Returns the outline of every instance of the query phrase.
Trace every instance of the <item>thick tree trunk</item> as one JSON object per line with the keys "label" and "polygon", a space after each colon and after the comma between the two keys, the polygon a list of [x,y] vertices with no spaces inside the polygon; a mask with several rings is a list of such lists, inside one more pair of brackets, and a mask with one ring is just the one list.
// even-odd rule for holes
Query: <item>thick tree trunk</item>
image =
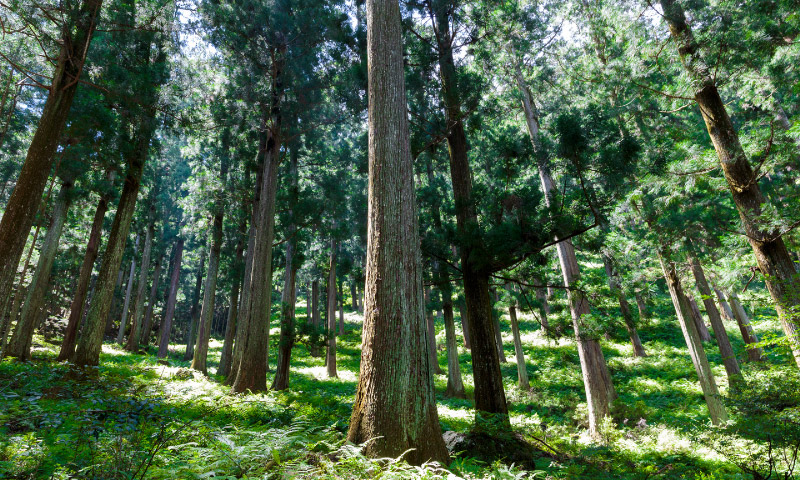
{"label": "thick tree trunk", "polygon": [[615,267],[616,263],[612,257],[605,251],[602,256],[607,278],[608,285],[612,293],[617,296],[621,314],[633,348],[634,353],[634,357],[643,357],[647,356],[637,331],[631,310],[624,292],[621,286],[620,275],[618,271]]}
{"label": "thick tree trunk", "polygon": [[127,282],[126,287],[122,313],[120,320],[116,341],[121,346],[123,342],[129,316],[130,302],[133,287],[135,280],[136,254],[138,250],[139,236],[137,235],[133,254]]}
{"label": "thick tree trunk", "polygon": [[415,201],[404,80],[401,17],[397,0],[367,0],[369,92],[369,165],[368,232],[365,314],[360,375],[347,440],[365,445],[365,452],[371,456],[394,458],[400,456],[411,464],[418,465],[431,460],[447,465],[449,460],[437,414],[432,374],[426,353],[426,331],[424,320],[422,273],[417,211]]}
{"label": "thick tree trunk", "polygon": [[202,291],[205,268],[206,257],[201,252],[201,262],[197,274],[195,286],[193,291],[192,300],[190,311],[190,320],[189,329],[186,340],[186,347],[183,360],[191,360],[194,355],[194,347],[197,339],[198,327],[200,320],[200,300]]}
{"label": "thick tree trunk", "polygon": [[751,345],[760,342],[753,330],[748,317],[738,297],[735,293],[731,293],[728,297],[735,317],[747,349],[748,358],[752,361],[764,361],[763,350],[758,347]]}
{"label": "thick tree trunk", "polygon": [[725,105],[720,96],[709,66],[705,64],[700,51],[702,46],[696,41],[686,20],[684,12],[677,0],[660,0],[664,15],[684,66],[695,84],[695,98],[718,156],[722,169],[741,219],[744,232],[754,252],[759,269],[763,275],[797,364],[800,368],[800,341],[798,337],[798,327],[800,304],[800,277],[782,238],[781,233],[771,225],[772,218],[766,221],[759,218],[766,208],[766,200],[759,188],[757,172],[753,170],[741,145],[738,134],[729,116]]}
{"label": "thick tree trunk", "polygon": [[146,234],[139,279],[137,285],[137,291],[132,310],[131,323],[131,330],[125,348],[126,351],[136,352],[139,347],[139,341],[141,333],[144,309],[145,293],[147,285],[147,277],[150,266],[153,238],[155,231],[155,226],[152,222],[148,227]]}
{"label": "thick tree trunk", "polygon": [[331,250],[329,260],[329,274],[327,286],[327,336],[328,340],[327,345],[326,364],[328,377],[334,378],[338,378],[336,359],[336,275],[337,249],[338,245],[335,239],[331,239]]}
{"label": "thick tree trunk", "polygon": [[489,294],[490,272],[474,262],[487,256],[480,238],[476,238],[470,232],[479,230],[472,191],[472,178],[467,151],[467,145],[453,53],[454,36],[450,30],[451,11],[449,2],[436,0],[433,7],[438,46],[438,58],[446,120],[449,128],[447,139],[449,149],[451,181],[455,199],[457,228],[460,239],[471,239],[462,243],[459,247],[472,360],[475,391],[476,424],[482,423],[483,417],[499,415],[502,423],[507,423],[508,408],[503,384],[492,316],[492,305]]}
{"label": "thick tree trunk", "polygon": [[71,178],[63,183],[54,207],[51,222],[44,239],[35,273],[27,292],[27,296],[20,320],[8,346],[5,352],[5,356],[12,356],[24,361],[30,359],[32,339],[35,327],[46,313],[43,308],[46,294],[50,287],[50,276],[69,207],[72,201],[72,192],[73,184]]}
{"label": "thick tree trunk", "polygon": [[518,372],[518,384],[520,389],[524,391],[530,390],[530,386],[527,371],[525,358],[521,340],[516,311],[516,306],[513,301],[509,308],[509,315],[515,349],[516,360]]}
{"label": "thick tree trunk", "polygon": [[699,307],[694,298],[687,295],[687,300],[688,300],[694,322],[701,340],[703,342],[711,342],[712,340],[710,333],[704,322],[702,315],[699,309]]}
{"label": "thick tree trunk", "polygon": [[155,305],[162,268],[162,258],[160,258],[156,261],[152,283],[147,305],[145,311],[142,329],[139,342],[145,346],[149,345],[152,332],[152,317]]}
{"label": "thick tree trunk", "polygon": [[80,76],[102,4],[102,0],[82,0],[78,7],[65,9],[59,44],[60,50],[47,98],[15,187],[6,205],[0,225],[0,292],[6,292],[0,296],[0,319],[5,316],[14,280],[19,262],[50,174],[53,161],[78,85]]}
{"label": "thick tree trunk", "polygon": [[99,251],[101,240],[103,223],[108,207],[109,195],[102,195],[96,209],[86,250],[79,275],[78,283],[73,296],[67,328],[57,360],[62,361],[70,359],[74,353],[78,330],[85,310],[88,290],[93,270]]}
{"label": "thick tree trunk", "polygon": [[174,316],[178,292],[184,242],[184,238],[178,238],[173,257],[173,264],[170,278],[168,295],[163,319],[160,326],[159,345],[157,357],[164,359],[168,354],[168,348],[170,339],[172,323]]}
{"label": "thick tree trunk", "polygon": [[712,296],[711,290],[707,281],[701,264],[695,256],[691,254],[691,250],[687,249],[689,253],[689,264],[696,282],[697,289],[700,293],[707,314],[711,323],[730,384],[738,383],[742,380],[741,372],[734,352],[729,340],[728,335]]}
{"label": "thick tree trunk", "polygon": [[[605,416],[610,415],[611,403],[617,396],[598,339],[584,337],[582,317],[590,312],[588,300],[583,292],[571,289],[579,279],[580,273],[572,242],[565,240],[557,244],[558,254],[565,286],[567,287],[574,332],[578,348],[589,413],[589,431],[592,436],[597,436],[599,424]],[[522,103],[530,136],[537,159],[539,173],[546,204],[551,205],[555,191],[555,186],[542,156],[539,135],[539,123],[533,100],[521,72],[517,66],[516,79],[522,98]]]}
{"label": "thick tree trunk", "polygon": [[659,252],[659,258],[664,276],[668,286],[678,320],[701,386],[709,411],[713,425],[719,425],[727,421],[727,413],[719,395],[714,376],[707,358],[695,324],[692,318],[691,308],[685,295],[675,268],[675,264],[670,261],[668,252],[663,250]]}

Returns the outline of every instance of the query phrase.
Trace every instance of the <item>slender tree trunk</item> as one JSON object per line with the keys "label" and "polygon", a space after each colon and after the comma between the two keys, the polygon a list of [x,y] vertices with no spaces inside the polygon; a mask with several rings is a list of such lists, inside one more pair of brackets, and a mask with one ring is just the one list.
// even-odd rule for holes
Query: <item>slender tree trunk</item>
{"label": "slender tree trunk", "polygon": [[643,357],[647,356],[637,331],[631,310],[624,292],[621,286],[620,275],[618,271],[615,267],[616,263],[612,257],[607,252],[603,252],[602,256],[609,287],[612,293],[617,296],[621,314],[633,348],[634,353],[634,357]]}
{"label": "slender tree trunk", "polygon": [[327,288],[327,332],[328,340],[326,360],[327,373],[328,377],[334,378],[338,378],[336,359],[336,273],[337,251],[338,245],[335,239],[331,239],[331,251],[329,259],[329,274]]}
{"label": "slender tree trunk", "polygon": [[244,262],[243,255],[245,234],[247,230],[246,222],[243,221],[240,226],[239,238],[237,244],[234,262],[234,282],[232,286],[230,302],[230,307],[226,324],[225,336],[219,364],[217,374],[229,378],[231,371],[233,344],[238,326],[240,291]]}
{"label": "slender tree trunk", "polygon": [[720,312],[723,318],[728,321],[736,321],[732,310],[721,291],[715,287],[713,287],[719,303],[721,310]]}
{"label": "slender tree trunk", "polygon": [[359,311],[359,309],[357,297],[357,293],[356,282],[354,278],[351,282],[350,286],[351,294],[351,307],[355,313]]}
{"label": "slender tree trunk", "polygon": [[52,80],[40,119],[29,148],[15,187],[6,205],[0,225],[0,292],[7,292],[0,296],[0,319],[6,314],[11,291],[19,262],[50,174],[55,154],[78,86],[78,82],[102,4],[102,0],[82,0],[76,8],[65,8],[59,44],[60,49]]}
{"label": "slender tree trunk", "polygon": [[425,316],[428,342],[427,349],[429,357],[429,362],[433,369],[433,374],[444,374],[443,370],[439,367],[435,332],[435,328],[433,312],[428,307],[430,300],[430,288],[425,288],[423,299],[425,311]]}
{"label": "slender tree trunk", "polygon": [[754,172],[740,143],[739,137],[720,96],[709,66],[705,64],[701,52],[701,45],[696,41],[686,20],[684,12],[677,0],[660,0],[664,15],[685,68],[693,79],[696,90],[695,98],[718,156],[722,170],[728,184],[740,217],[745,234],[754,252],[759,269],[763,275],[797,364],[800,368],[800,342],[798,338],[798,327],[800,304],[800,277],[783,240],[780,231],[771,225],[772,219],[766,221],[759,219],[766,206],[766,200],[758,185],[758,174]]}
{"label": "slender tree trunk", "polygon": [[343,336],[345,334],[344,323],[344,312],[343,308],[344,303],[343,290],[343,282],[341,279],[338,286],[339,306],[339,336]]}
{"label": "slender tree trunk", "polygon": [[675,268],[675,264],[670,261],[668,252],[663,248],[659,252],[659,259],[665,279],[667,283],[680,325],[706,401],[713,425],[723,424],[727,419],[727,413],[719,395],[718,389],[695,324],[692,319],[691,307],[685,295]]}
{"label": "slender tree trunk", "polygon": [[201,262],[197,274],[196,282],[193,292],[190,313],[190,320],[189,329],[186,340],[186,347],[183,360],[191,360],[194,355],[194,348],[197,336],[198,326],[200,319],[200,300],[202,291],[206,257],[201,252]]}
{"label": "slender tree trunk", "polygon": [[433,377],[426,353],[426,331],[424,320],[422,270],[404,81],[401,17],[397,0],[367,0],[368,49],[369,141],[368,245],[367,250],[365,315],[360,375],[348,435],[348,441],[365,444],[365,452],[371,456],[395,458],[399,456],[415,466],[431,460],[447,465],[449,458],[442,436],[436,408]]}
{"label": "slender tree trunk", "polygon": [[78,329],[82,319],[86,304],[88,289],[90,283],[92,271],[98,255],[101,241],[103,223],[108,207],[109,195],[102,195],[96,209],[86,250],[80,272],[77,286],[73,296],[67,328],[57,360],[62,361],[70,359],[74,353]]}
{"label": "slender tree trunk", "polygon": [[[587,338],[583,332],[582,317],[589,313],[589,304],[584,293],[571,289],[579,279],[580,273],[572,242],[565,240],[557,244],[558,254],[565,286],[567,287],[574,332],[578,348],[589,413],[589,431],[592,436],[597,436],[599,424],[605,416],[610,415],[611,403],[617,396],[599,342],[593,338]],[[542,189],[548,206],[552,204],[555,186],[543,158],[539,137],[539,123],[532,97],[518,66],[516,72],[516,79],[522,98],[522,103],[529,132],[536,156]]]}
{"label": "slender tree trunk", "polygon": [[149,345],[152,332],[152,317],[155,305],[160,279],[162,267],[162,258],[160,258],[156,261],[153,279],[147,305],[144,316],[143,325],[140,337],[140,343],[146,346]]}
{"label": "slender tree trunk", "polygon": [[15,357],[24,361],[30,359],[32,339],[36,325],[46,313],[44,306],[45,295],[50,288],[50,279],[52,268],[58,249],[59,242],[68,211],[72,201],[72,192],[73,184],[71,179],[64,181],[54,207],[51,222],[44,239],[35,273],[27,292],[27,296],[20,320],[4,355]]}
{"label": "slender tree trunk", "polygon": [[550,329],[548,318],[550,311],[548,300],[547,292],[545,287],[543,287],[544,283],[539,277],[534,277],[533,281],[536,297],[541,306],[540,309],[541,325],[544,331],[548,332]]}
{"label": "slender tree trunk", "polygon": [[523,349],[520,334],[516,312],[516,306],[513,300],[509,308],[509,314],[511,327],[514,341],[516,360],[518,372],[518,384],[520,389],[524,391],[530,390],[529,380],[526,367],[526,363]]}
{"label": "slender tree trunk", "polygon": [[139,236],[137,235],[129,273],[125,294],[122,314],[120,320],[116,342],[122,346],[129,316],[130,301],[133,287],[135,280],[135,268],[136,254],[138,250]]}
{"label": "slender tree trunk", "polygon": [[711,323],[730,384],[732,384],[742,381],[742,375],[734,352],[729,340],[728,335],[719,313],[713,299],[711,290],[705,276],[702,266],[696,257],[691,254],[691,249],[687,248],[689,264],[696,282],[697,289],[700,293],[707,314]]}
{"label": "slender tree trunk", "polygon": [[732,292],[728,297],[735,317],[747,349],[748,358],[752,361],[764,361],[763,352],[761,348],[752,346],[760,341],[753,330],[748,317],[736,294]]}
{"label": "slender tree trunk", "polygon": [[164,316],[160,326],[159,347],[157,357],[163,359],[168,355],[168,349],[170,338],[172,323],[174,316],[178,292],[184,242],[184,238],[178,238],[175,248],[175,252],[173,256],[173,263],[169,286],[169,293],[167,298]]}
{"label": "slender tree trunk", "polygon": [[[319,306],[319,281],[315,278],[312,282],[311,293],[311,322],[315,330],[318,331],[321,329],[321,322]],[[322,356],[320,348],[317,344],[313,344],[311,348],[311,355],[317,357]]]}
{"label": "slender tree trunk", "polygon": [[[125,276],[125,272],[124,268],[120,268],[112,297],[111,304],[111,308],[109,308],[109,313],[106,320],[106,324],[104,332],[105,336],[110,337],[114,332],[114,319],[117,312],[115,307],[118,302],[120,297],[125,289],[123,282]],[[94,289],[96,286],[96,282],[97,278],[95,276],[93,290],[91,297],[93,301],[94,295]],[[89,301],[86,306],[87,310],[91,304],[91,301]],[[74,348],[73,350],[73,356],[74,354]]]}
{"label": "slender tree trunk", "polygon": [[461,323],[465,349],[470,350],[468,319],[466,312],[465,301],[458,301],[459,316]]}
{"label": "slender tree trunk", "polygon": [[501,331],[500,318],[500,312],[494,308],[494,304],[497,303],[497,298],[496,291],[492,290],[492,318],[494,326],[495,342],[497,348],[498,354],[499,359],[501,363],[507,363],[508,361],[504,353],[504,347],[502,339]]}
{"label": "slender tree trunk", "polygon": [[137,291],[132,310],[131,323],[131,330],[125,348],[127,351],[136,352],[139,347],[139,340],[142,328],[142,318],[144,306],[144,300],[147,283],[147,278],[150,265],[153,239],[155,232],[155,226],[152,222],[148,227],[145,237],[145,241],[139,278],[137,285]]}
{"label": "slender tree trunk", "polygon": [[437,261],[437,270],[440,270],[439,281],[438,286],[441,292],[443,317],[445,327],[448,365],[448,380],[445,395],[452,398],[466,398],[466,395],[460,367],[453,313],[452,291],[449,276],[445,266],[444,269]]}
{"label": "slender tree trunk", "polygon": [[459,246],[472,360],[475,391],[476,424],[482,423],[484,416],[499,415],[504,423],[508,423],[508,409],[503,384],[492,316],[492,305],[489,294],[490,272],[473,260],[486,257],[481,238],[474,237],[470,232],[477,231],[478,220],[472,193],[472,178],[467,151],[467,145],[453,53],[454,36],[450,30],[451,11],[450,2],[436,0],[433,7],[438,46],[438,58],[446,120],[449,128],[447,139],[449,149],[451,181],[455,198],[457,229],[460,238],[468,239]]}
{"label": "slender tree trunk", "polygon": [[695,324],[702,342],[711,342],[712,340],[710,333],[707,328],[702,317],[699,307],[694,298],[690,297],[687,294],[687,298],[691,311],[693,320]]}
{"label": "slender tree trunk", "polygon": [[647,309],[646,303],[641,293],[637,291],[635,293],[635,297],[639,314],[640,321],[645,321],[649,319],[649,315]]}

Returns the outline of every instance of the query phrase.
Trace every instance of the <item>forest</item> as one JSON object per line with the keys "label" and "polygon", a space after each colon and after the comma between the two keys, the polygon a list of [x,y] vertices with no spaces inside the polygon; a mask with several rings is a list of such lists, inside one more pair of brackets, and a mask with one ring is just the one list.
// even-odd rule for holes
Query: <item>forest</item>
{"label": "forest", "polygon": [[800,6],[799,0],[0,0],[0,479],[609,479],[786,480],[800,478]]}

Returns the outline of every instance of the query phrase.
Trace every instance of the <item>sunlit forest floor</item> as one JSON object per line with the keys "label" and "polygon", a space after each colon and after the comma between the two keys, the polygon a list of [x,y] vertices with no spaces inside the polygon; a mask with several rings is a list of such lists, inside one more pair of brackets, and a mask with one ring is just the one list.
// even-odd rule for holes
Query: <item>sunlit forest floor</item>
{"label": "sunlit forest floor", "polygon": [[[592,442],[585,436],[585,402],[577,351],[572,341],[544,339],[534,318],[523,315],[520,320],[532,389],[526,393],[517,389],[512,336],[507,321],[502,324],[507,362],[502,367],[513,427],[543,451],[532,472],[498,462],[482,462],[463,451],[445,471],[434,465],[418,468],[395,461],[367,460],[345,439],[359,368],[361,316],[353,312],[346,314],[347,333],[337,341],[338,379],[327,379],[322,358],[313,358],[302,344],[294,349],[289,391],[233,396],[217,376],[206,377],[187,368],[182,345],[172,345],[168,365],[158,364],[153,347],[145,354],[129,354],[111,342],[104,345],[100,369],[83,376],[74,375],[67,364],[54,362],[58,347],[36,336],[32,363],[0,362],[0,478],[101,478],[105,479],[268,478],[626,478],[748,478],[733,463],[698,440],[711,430],[703,397],[675,317],[663,311],[639,330],[650,357],[637,359],[623,336],[602,343],[619,397],[613,419],[603,426],[603,442]],[[446,375],[436,376],[438,408],[443,430],[468,431],[473,418],[470,400],[445,399]],[[728,386],[717,348],[705,344],[721,391]],[[460,362],[469,396],[472,392],[470,358],[459,337]],[[222,345],[220,339],[211,339],[209,370],[215,372]],[[274,321],[269,363],[274,369],[278,330]],[[731,340],[740,356],[744,347],[733,325],[729,325]],[[440,348],[439,363],[446,372],[446,353]],[[756,366],[744,364],[746,377],[756,370]],[[298,317],[304,319],[306,306],[300,305]],[[438,331],[439,346],[444,344],[444,331]]]}

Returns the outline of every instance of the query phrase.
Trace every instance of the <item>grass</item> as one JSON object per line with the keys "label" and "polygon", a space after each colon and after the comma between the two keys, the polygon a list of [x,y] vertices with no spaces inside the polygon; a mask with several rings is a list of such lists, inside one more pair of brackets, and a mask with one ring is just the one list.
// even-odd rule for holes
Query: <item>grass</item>
{"label": "grass", "polygon": [[[612,417],[603,424],[603,442],[593,442],[586,436],[586,408],[577,351],[572,341],[545,339],[531,316],[520,316],[531,391],[517,389],[513,345],[506,317],[502,323],[507,362],[501,366],[514,429],[536,445],[542,440],[559,453],[538,458],[535,471],[523,471],[511,465],[481,463],[465,452],[447,466],[412,467],[395,459],[369,460],[345,439],[359,368],[361,318],[353,311],[346,315],[347,333],[337,341],[338,380],[327,378],[322,358],[313,358],[302,344],[294,349],[289,391],[232,396],[220,377],[193,372],[182,359],[183,345],[171,345],[169,366],[158,364],[153,347],[145,355],[131,354],[110,343],[104,344],[100,367],[79,377],[66,364],[54,362],[58,347],[36,337],[33,362],[24,363],[8,360],[0,361],[0,478],[101,478],[105,479],[246,478],[603,478],[633,479],[656,478],[749,479],[732,461],[696,439],[712,431],[703,397],[674,316],[664,307],[640,333],[650,357],[635,359],[624,335],[601,342],[619,397]],[[443,430],[468,431],[474,417],[470,401],[445,398],[446,375],[435,377],[439,415]],[[728,385],[717,348],[705,345],[723,395]],[[468,395],[473,391],[469,352],[459,345],[459,357]],[[222,345],[218,339],[212,339],[209,350],[209,372],[215,372]],[[740,359],[745,351],[733,324],[729,334]],[[278,333],[273,327],[269,362],[274,368]],[[744,364],[745,378],[759,374],[758,366]],[[788,361],[780,352],[771,354],[775,363]],[[446,367],[445,351],[438,352],[441,366]],[[305,305],[298,306],[298,317],[305,317]],[[437,339],[443,346],[445,333],[438,330]]]}

